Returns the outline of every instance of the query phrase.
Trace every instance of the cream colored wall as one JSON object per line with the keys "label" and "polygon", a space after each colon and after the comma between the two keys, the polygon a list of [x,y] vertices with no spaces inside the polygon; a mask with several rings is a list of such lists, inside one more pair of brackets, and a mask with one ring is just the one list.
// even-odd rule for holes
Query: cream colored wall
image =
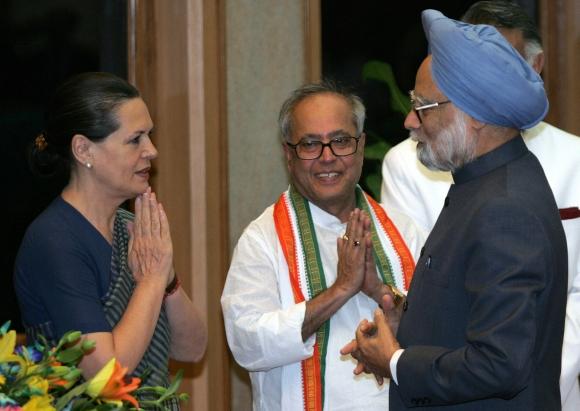
{"label": "cream colored wall", "polygon": [[[304,82],[304,33],[305,9],[302,1],[240,0],[226,0],[227,121],[228,125],[230,243],[232,250],[246,225],[254,219],[286,189],[288,182],[276,125],[279,107],[290,91]],[[251,410],[251,392],[247,373],[232,362],[231,383],[233,411]]]}
{"label": "cream colored wall", "polygon": [[251,0],[227,0],[226,5],[227,95],[228,141],[229,150],[230,239],[233,246],[246,225],[257,216],[265,207],[274,202],[287,183],[282,154],[277,132],[276,122],[279,107],[290,91],[304,81],[303,22],[303,9],[301,2],[291,1]]}

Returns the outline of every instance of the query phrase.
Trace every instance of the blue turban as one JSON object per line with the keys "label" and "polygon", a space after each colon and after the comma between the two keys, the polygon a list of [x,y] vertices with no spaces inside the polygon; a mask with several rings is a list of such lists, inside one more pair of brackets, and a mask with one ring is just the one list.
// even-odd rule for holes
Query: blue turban
{"label": "blue turban", "polygon": [[479,121],[489,124],[519,129],[527,129],[533,127],[544,118],[548,110],[548,102],[541,77],[533,69],[497,30],[489,25],[472,25],[447,18],[441,12],[434,10],[423,10],[422,15],[422,22],[432,56],[431,69],[434,80],[439,89],[460,109]]}

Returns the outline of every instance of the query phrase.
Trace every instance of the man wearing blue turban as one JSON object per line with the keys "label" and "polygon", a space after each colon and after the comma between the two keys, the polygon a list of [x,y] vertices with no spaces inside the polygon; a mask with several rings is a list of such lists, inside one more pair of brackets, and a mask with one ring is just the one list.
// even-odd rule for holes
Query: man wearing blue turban
{"label": "man wearing blue turban", "polygon": [[383,299],[383,311],[377,309],[373,323],[363,320],[356,331],[356,339],[343,348],[342,354],[350,353],[359,361],[354,373],[371,372],[381,382],[384,377],[393,378],[390,388],[390,411],[426,406],[431,410],[527,410],[547,411],[560,409],[559,376],[566,303],[567,265],[566,242],[554,197],[538,160],[525,146],[519,130],[532,127],[543,119],[549,107],[541,78],[495,28],[487,25],[472,25],[451,20],[434,10],[425,10],[421,16],[431,52],[419,68],[412,97],[413,109],[404,122],[417,144],[418,159],[429,168],[452,171],[454,181],[438,219],[424,246],[405,302],[397,307],[389,296]]}

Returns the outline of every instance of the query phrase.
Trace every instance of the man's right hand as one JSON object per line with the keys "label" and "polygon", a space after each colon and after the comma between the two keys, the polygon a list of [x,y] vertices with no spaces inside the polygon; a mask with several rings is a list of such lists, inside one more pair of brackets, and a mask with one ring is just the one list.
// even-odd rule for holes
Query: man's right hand
{"label": "man's right hand", "polygon": [[345,235],[337,240],[337,246],[338,260],[336,281],[329,288],[310,300],[306,302],[306,310],[302,328],[302,338],[305,342],[326,321],[337,311],[354,295],[361,291],[365,277],[365,258],[367,245],[371,243],[370,234],[370,217],[358,209],[354,209],[350,215]]}
{"label": "man's right hand", "polygon": [[370,322],[365,319],[361,321],[356,331],[355,339],[345,345],[339,352],[343,355],[352,355],[358,362],[354,372],[357,375],[363,372],[374,374],[379,384],[382,384],[384,378],[391,378],[390,363],[391,358],[395,351],[401,348],[389,326],[389,315],[377,308],[374,315],[374,322]]}
{"label": "man's right hand", "polygon": [[362,289],[365,278],[365,264],[367,247],[372,244],[370,232],[370,218],[365,212],[359,209],[354,209],[351,213],[346,230],[345,235],[337,240],[338,263],[337,272],[337,278],[334,287],[338,287],[348,292],[351,297]]}

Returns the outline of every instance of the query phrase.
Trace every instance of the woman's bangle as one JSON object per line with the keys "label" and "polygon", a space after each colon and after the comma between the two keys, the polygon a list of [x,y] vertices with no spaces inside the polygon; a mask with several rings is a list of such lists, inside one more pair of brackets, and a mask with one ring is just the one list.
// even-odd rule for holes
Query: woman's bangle
{"label": "woman's bangle", "polygon": [[176,274],[175,274],[173,279],[170,284],[166,287],[164,297],[165,298],[173,294],[178,290],[180,286],[180,282]]}

